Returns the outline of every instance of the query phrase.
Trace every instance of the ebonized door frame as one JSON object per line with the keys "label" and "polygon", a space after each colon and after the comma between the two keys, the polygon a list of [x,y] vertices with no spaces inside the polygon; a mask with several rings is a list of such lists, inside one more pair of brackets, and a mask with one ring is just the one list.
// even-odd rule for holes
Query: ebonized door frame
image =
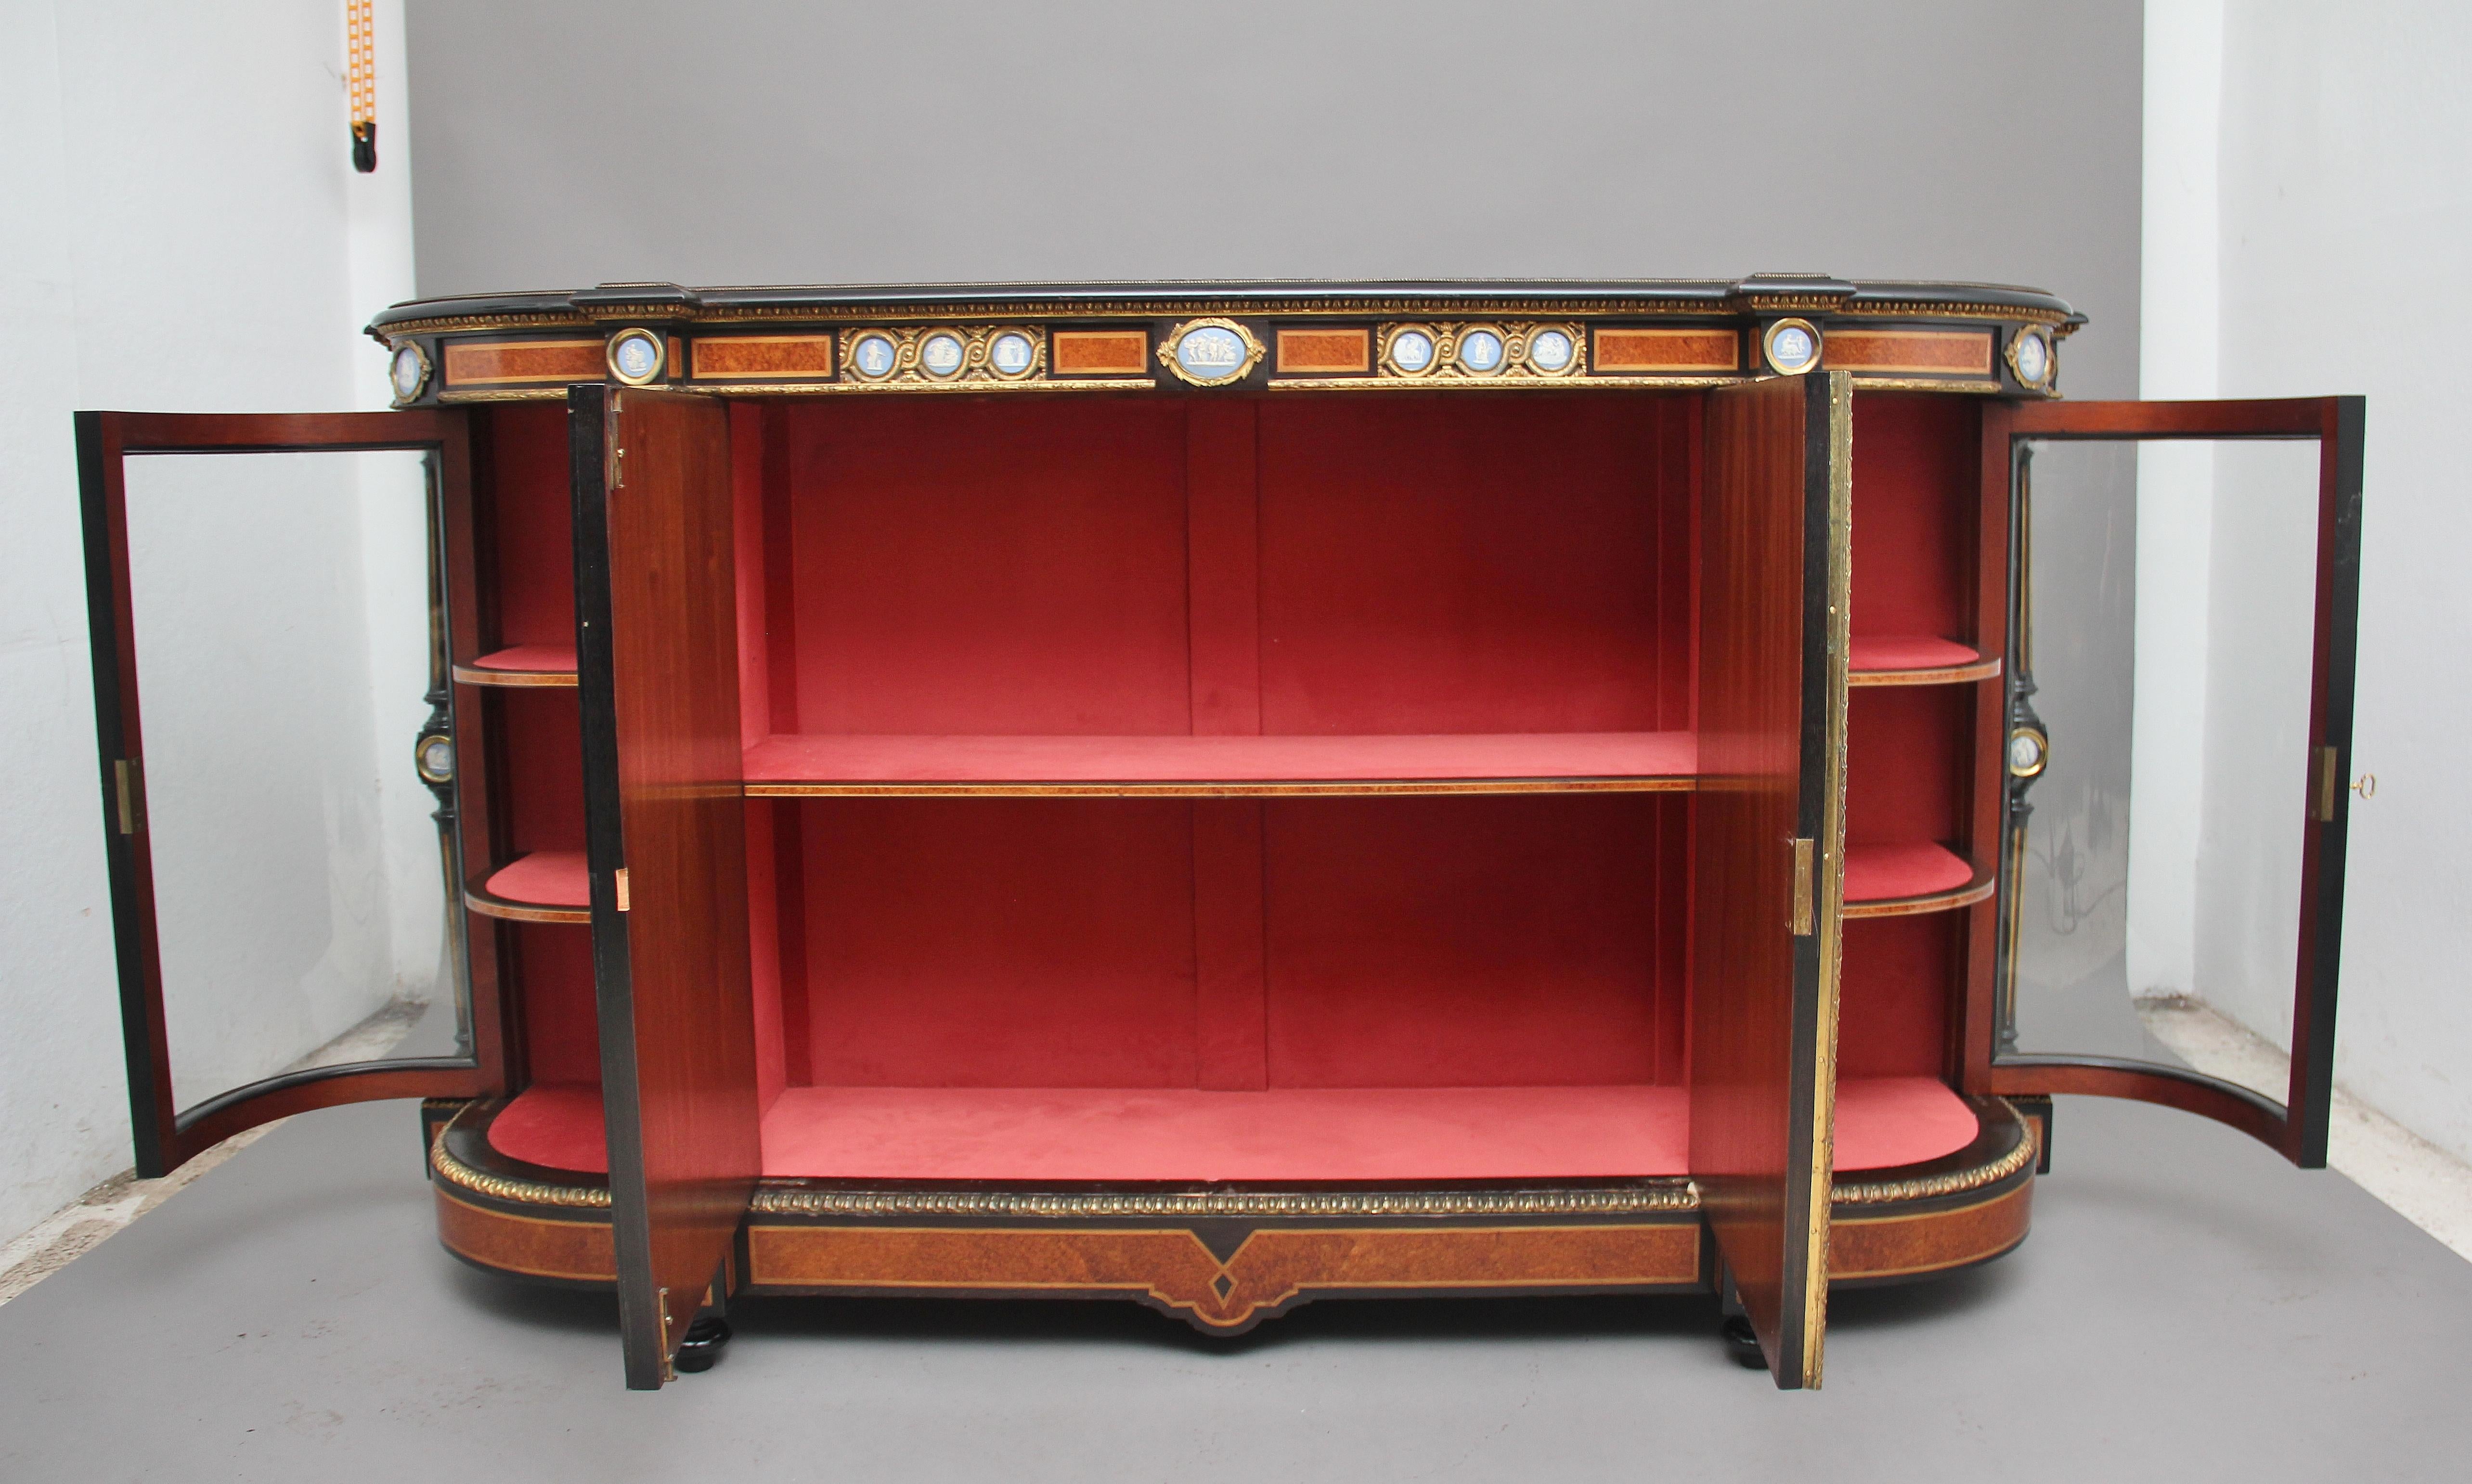
{"label": "ebonized door frame", "polygon": [[[75,416],[85,549],[88,610],[105,835],[137,1175],[155,1179],[240,1131],[311,1109],[365,1100],[496,1095],[506,1091],[510,1030],[497,978],[494,929],[466,915],[470,1055],[376,1060],[277,1073],[178,1110],[172,1086],[153,861],[143,802],[144,746],[128,536],[125,460],[131,456],[415,451],[432,455],[431,506],[448,649],[462,659],[476,638],[472,450],[467,417],[460,409],[312,414],[208,414],[80,412]],[[458,788],[460,843],[487,836],[485,790]],[[459,756],[479,756],[485,747],[475,708],[449,711]],[[446,910],[462,912],[451,887]]]}
{"label": "ebonized door frame", "polygon": [[[1967,1090],[2031,1097],[2074,1094],[2125,1097],[2181,1108],[2246,1131],[2307,1169],[2324,1166],[2326,1159],[2341,931],[2357,664],[2365,398],[2341,397],[2233,401],[2000,404],[1985,410],[1983,436],[1983,469],[2021,533],[2019,451],[2028,440],[2315,439],[2319,445],[2309,731],[2310,764],[2303,840],[2290,1083],[2282,1104],[2240,1085],[2181,1068],[2123,1058],[2001,1051],[1998,1007],[1970,999],[1965,1050]],[[2009,584],[2012,632],[2022,627],[2026,577],[2012,535]],[[2003,902],[2017,892],[2012,852],[2004,852]],[[2004,945],[2003,980],[2014,983],[2014,937]],[[2013,790],[2004,790],[2002,836],[2008,836]],[[2013,666],[2008,689],[2019,684]]]}

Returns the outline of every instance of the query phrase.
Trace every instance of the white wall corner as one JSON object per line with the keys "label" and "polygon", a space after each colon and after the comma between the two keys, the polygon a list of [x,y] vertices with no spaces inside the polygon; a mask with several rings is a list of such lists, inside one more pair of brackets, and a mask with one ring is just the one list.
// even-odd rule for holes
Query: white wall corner
{"label": "white wall corner", "polygon": [[[2128,896],[2126,952],[2132,992],[2190,993],[2194,985],[2197,873],[2201,819],[2214,478],[2213,449],[2201,444],[2149,444],[2139,454]],[[2149,0],[2145,21],[2140,394],[2147,398],[2209,398],[2219,394],[2221,330],[2220,177],[2224,21],[2224,0]]]}

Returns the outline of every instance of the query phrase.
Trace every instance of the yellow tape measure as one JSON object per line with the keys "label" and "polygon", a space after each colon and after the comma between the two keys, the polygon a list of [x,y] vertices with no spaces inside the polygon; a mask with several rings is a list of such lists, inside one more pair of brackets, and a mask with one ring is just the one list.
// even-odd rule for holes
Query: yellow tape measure
{"label": "yellow tape measure", "polygon": [[350,129],[353,166],[359,173],[372,173],[376,168],[372,0],[346,0],[346,21],[351,118]]}

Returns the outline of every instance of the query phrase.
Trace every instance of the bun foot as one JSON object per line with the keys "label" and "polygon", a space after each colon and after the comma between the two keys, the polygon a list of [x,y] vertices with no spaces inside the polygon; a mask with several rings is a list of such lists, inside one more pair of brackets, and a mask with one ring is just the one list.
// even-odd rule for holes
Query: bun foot
{"label": "bun foot", "polygon": [[693,1321],[677,1347],[673,1362],[676,1371],[682,1373],[700,1373],[710,1370],[734,1333],[726,1321],[717,1317],[705,1316]]}
{"label": "bun foot", "polygon": [[1746,1315],[1734,1314],[1723,1318],[1721,1331],[1723,1344],[1728,1354],[1738,1364],[1749,1369],[1766,1369],[1767,1362],[1752,1326]]}

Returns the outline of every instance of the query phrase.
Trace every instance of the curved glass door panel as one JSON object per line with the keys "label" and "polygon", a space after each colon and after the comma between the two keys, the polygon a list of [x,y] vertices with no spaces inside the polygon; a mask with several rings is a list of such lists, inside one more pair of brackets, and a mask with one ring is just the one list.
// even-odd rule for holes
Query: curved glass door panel
{"label": "curved glass door panel", "polygon": [[[2257,403],[2044,404],[2001,409],[1986,418],[1986,468],[2005,457],[2009,482],[2013,575],[2001,956],[1994,1011],[1968,1049],[1996,1092],[2111,1094],[2171,1103],[2234,1123],[2306,1164],[2323,1163],[2349,768],[2360,505],[2358,399]],[[2290,1054],[2291,1076],[2266,1088],[2199,1072],[2176,1050],[2246,1033]]]}
{"label": "curved glass door panel", "polygon": [[468,506],[459,414],[357,414],[304,418],[82,414],[102,784],[140,1173],[159,1174],[240,1129],[306,1108],[368,1097],[466,1095],[495,1081],[499,1040],[476,1017],[464,914],[449,895],[460,853],[448,653],[448,530]]}

